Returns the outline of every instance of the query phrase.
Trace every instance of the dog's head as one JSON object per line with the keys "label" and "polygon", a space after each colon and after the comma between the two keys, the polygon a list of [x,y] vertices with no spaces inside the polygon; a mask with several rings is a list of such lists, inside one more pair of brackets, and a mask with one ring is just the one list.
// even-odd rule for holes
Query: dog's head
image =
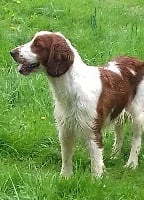
{"label": "dog's head", "polygon": [[31,41],[23,45],[17,47],[11,50],[10,53],[14,60],[18,63],[19,63],[18,70],[21,74],[26,75],[30,74],[31,72],[39,70],[41,65],[45,68],[48,74],[49,75],[53,77],[58,77],[66,72],[70,67],[73,63],[74,59],[74,54],[70,46],[70,42],[66,39],[64,37],[62,34],[58,33],[49,32],[45,31],[42,31],[35,34]]}

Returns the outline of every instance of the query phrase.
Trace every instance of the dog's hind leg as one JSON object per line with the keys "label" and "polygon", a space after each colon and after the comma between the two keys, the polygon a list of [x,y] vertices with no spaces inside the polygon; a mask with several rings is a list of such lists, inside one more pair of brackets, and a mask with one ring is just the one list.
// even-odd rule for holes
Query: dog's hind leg
{"label": "dog's hind leg", "polygon": [[[135,168],[138,166],[138,158],[139,152],[141,148],[141,141],[142,129],[142,125],[141,121],[142,122],[138,116],[137,118],[135,117],[134,119],[133,117],[132,133],[131,149],[129,158],[128,159],[127,164],[125,165],[126,167]],[[138,115],[140,116],[142,114]]]}
{"label": "dog's hind leg", "polygon": [[122,126],[119,122],[115,124],[114,129],[114,137],[115,135],[114,140],[114,144],[113,145],[111,158],[114,159],[118,157],[121,151],[121,149],[123,142],[123,135],[122,130]]}
{"label": "dog's hind leg", "polygon": [[136,95],[128,109],[128,112],[131,114],[132,118],[133,125],[132,128],[132,133],[131,150],[130,155],[128,161],[126,165],[127,167],[136,168],[136,167],[138,164],[138,157],[141,146],[141,139],[142,133],[144,126],[144,81],[143,79],[137,88],[137,92]]}

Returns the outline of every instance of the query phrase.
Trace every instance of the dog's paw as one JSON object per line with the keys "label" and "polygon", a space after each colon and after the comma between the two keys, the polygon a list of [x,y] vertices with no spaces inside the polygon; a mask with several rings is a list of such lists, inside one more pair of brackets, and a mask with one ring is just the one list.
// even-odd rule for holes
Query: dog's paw
{"label": "dog's paw", "polygon": [[60,173],[60,176],[66,179],[70,178],[72,176],[73,172],[70,170],[66,170],[62,169]]}
{"label": "dog's paw", "polygon": [[127,168],[136,169],[138,165],[138,162],[134,160],[128,160],[128,161],[124,167]]}
{"label": "dog's paw", "polygon": [[105,165],[100,166],[102,167],[95,167],[91,169],[92,175],[97,178],[102,178],[103,176],[104,171],[105,173]]}

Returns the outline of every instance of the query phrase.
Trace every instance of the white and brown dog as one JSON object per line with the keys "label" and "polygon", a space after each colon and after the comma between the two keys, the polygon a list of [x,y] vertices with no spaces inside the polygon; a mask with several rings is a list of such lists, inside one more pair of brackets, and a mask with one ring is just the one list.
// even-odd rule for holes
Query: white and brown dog
{"label": "white and brown dog", "polygon": [[[144,62],[132,57],[119,56],[102,67],[87,66],[82,60],[76,49],[71,44],[69,40],[65,38],[62,34],[52,32],[42,31],[35,34],[35,35],[31,41],[23,45],[17,47],[10,52],[14,60],[19,63],[18,70],[22,75],[27,75],[34,71],[36,71],[42,66],[48,77],[55,104],[55,113],[54,111],[61,147],[62,163],[61,174],[62,176],[69,177],[72,173],[72,155],[75,137],[79,135],[83,136],[88,146],[91,160],[91,169],[94,175],[101,176],[103,172],[104,168],[102,146],[102,141],[101,130],[104,124],[107,120],[112,121],[119,118],[121,112],[125,109],[132,117],[132,138],[130,155],[126,166],[134,168],[138,165],[138,156],[141,145],[141,140],[142,128],[144,120]],[[114,149],[115,153],[119,151],[122,145],[121,128],[120,124],[115,123],[115,144]]]}

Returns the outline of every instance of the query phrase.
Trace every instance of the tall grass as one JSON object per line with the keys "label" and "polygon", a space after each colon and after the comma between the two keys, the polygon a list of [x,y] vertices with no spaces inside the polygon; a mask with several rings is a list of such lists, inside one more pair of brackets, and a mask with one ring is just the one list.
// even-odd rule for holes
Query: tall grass
{"label": "tall grass", "polygon": [[24,77],[21,76],[15,71],[16,65],[9,56],[10,49],[29,40],[36,31],[41,30],[47,30],[60,31],[71,40],[73,44],[78,50],[84,61],[88,64],[100,65],[106,62],[116,55],[129,55],[138,57],[144,60],[143,46],[144,30],[144,2],[141,0],[102,0],[97,1],[83,0],[53,0],[49,1],[43,0],[10,0],[1,0],[0,13],[0,62],[1,66],[0,75],[0,160],[0,200],[28,199],[33,200],[67,199],[86,200],[90,199],[105,200],[142,200],[144,197],[143,182],[144,178],[143,172],[144,165],[143,156],[143,148],[141,152],[139,168],[134,171],[129,169],[124,169],[123,166],[127,159],[130,145],[129,130],[129,125],[124,125],[125,140],[121,156],[116,160],[110,160],[111,148],[113,137],[109,129],[104,136],[104,148],[105,162],[107,169],[102,179],[98,180],[92,178],[90,172],[90,163],[83,144],[78,144],[76,150],[74,157],[74,176],[67,181],[59,177],[60,165],[60,149],[53,118],[53,105],[50,92],[49,91],[47,77],[42,73]]}

